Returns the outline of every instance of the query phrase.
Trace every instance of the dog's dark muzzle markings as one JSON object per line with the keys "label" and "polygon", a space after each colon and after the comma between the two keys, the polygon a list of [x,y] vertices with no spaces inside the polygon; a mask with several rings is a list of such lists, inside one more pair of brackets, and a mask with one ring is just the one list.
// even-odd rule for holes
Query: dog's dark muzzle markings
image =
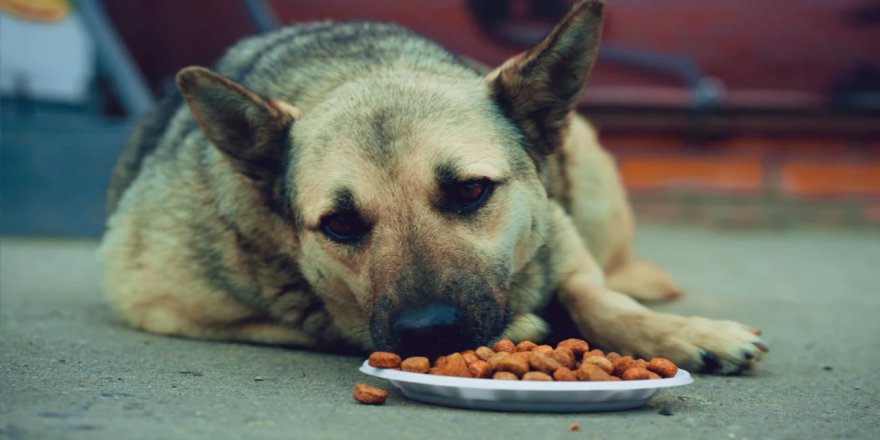
{"label": "dog's dark muzzle markings", "polygon": [[440,351],[436,354],[457,351],[462,340],[470,339],[465,334],[461,309],[457,306],[437,303],[428,305],[417,309],[403,310],[394,317],[390,326],[392,339],[397,341],[397,351],[409,354],[428,354],[425,349],[430,347],[432,351]]}
{"label": "dog's dark muzzle markings", "polygon": [[405,355],[433,356],[447,354],[486,344],[503,332],[508,323],[508,288],[510,284],[509,265],[504,258],[500,263],[462,244],[454,244],[445,239],[435,240],[431,234],[422,234],[416,228],[402,247],[396,242],[379,247],[390,252],[380,254],[374,259],[385,263],[373,265],[371,278],[375,301],[369,313],[371,337],[376,348]]}
{"label": "dog's dark muzzle markings", "polygon": [[417,355],[434,357],[486,344],[500,335],[507,323],[507,308],[500,306],[489,294],[484,295],[471,295],[468,301],[458,303],[443,299],[433,299],[418,303],[410,303],[406,305],[395,305],[389,300],[380,300],[371,320],[371,333],[375,346],[381,350],[392,351],[405,356]]}

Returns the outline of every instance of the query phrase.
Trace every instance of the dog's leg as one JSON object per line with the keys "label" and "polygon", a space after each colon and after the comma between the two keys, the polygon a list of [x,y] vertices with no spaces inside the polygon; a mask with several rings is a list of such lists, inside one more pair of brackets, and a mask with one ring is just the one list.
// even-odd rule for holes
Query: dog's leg
{"label": "dog's leg", "polygon": [[635,233],[635,222],[634,215],[613,158],[601,146],[595,131],[582,117],[576,115],[571,118],[566,140],[554,162],[549,162],[551,187],[554,193],[561,200],[579,235],[595,258],[606,272],[609,287],[641,301],[660,301],[673,299],[681,296],[681,290],[663,269],[638,257],[633,248]]}
{"label": "dog's leg", "polygon": [[590,341],[609,349],[648,358],[659,356],[669,358],[684,368],[702,372],[728,374],[751,368],[768,349],[754,329],[736,322],[707,319],[700,317],[685,317],[651,311],[628,296],[596,283],[588,273],[576,273],[566,279],[560,287],[560,300],[567,309],[580,332]]}
{"label": "dog's leg", "polygon": [[612,269],[607,275],[607,284],[609,288],[626,294],[640,301],[648,302],[673,300],[682,297],[682,290],[663,269],[654,263],[635,257],[621,266]]}
{"label": "dog's leg", "polygon": [[707,319],[700,317],[688,317],[656,312],[648,309],[630,297],[607,286],[601,268],[576,238],[577,233],[568,217],[560,209],[556,214],[556,226],[551,245],[554,249],[555,268],[560,275],[557,286],[560,301],[567,310],[578,329],[586,339],[607,349],[648,358],[665,357],[690,370],[725,374],[738,372],[752,367],[768,349],[757,330],[737,322]]}
{"label": "dog's leg", "polygon": [[228,324],[218,328],[205,328],[201,329],[205,338],[242,342],[292,346],[306,348],[313,348],[318,344],[312,337],[299,330],[288,327],[272,321],[254,320],[232,324]]}
{"label": "dog's leg", "polygon": [[265,344],[294,346],[307,348],[316,346],[317,340],[300,330],[286,326],[273,321],[258,319],[243,319],[235,322],[199,323],[183,319],[165,310],[157,309],[148,313],[137,326],[146,331],[159,334],[192,338],[207,339]]}

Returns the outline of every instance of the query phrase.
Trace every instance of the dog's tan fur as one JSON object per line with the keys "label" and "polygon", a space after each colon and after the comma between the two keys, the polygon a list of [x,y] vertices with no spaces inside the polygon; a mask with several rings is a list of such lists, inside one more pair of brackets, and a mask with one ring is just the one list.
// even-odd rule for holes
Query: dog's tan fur
{"label": "dog's tan fur", "polygon": [[[177,79],[188,106],[166,120],[154,115],[133,135],[117,167],[110,193],[110,215],[102,247],[106,290],[115,306],[132,326],[156,333],[321,348],[352,346],[362,349],[387,348],[392,313],[421,303],[426,295],[461,305],[477,338],[542,339],[556,324],[544,321],[540,312],[555,295],[583,336],[598,345],[625,353],[668,357],[684,366],[728,373],[750,367],[766,349],[754,330],[738,323],[655,313],[634,300],[667,300],[681,295],[678,286],[659,268],[633,252],[634,218],[612,158],[599,146],[595,131],[573,109],[597,50],[603,2],[588,0],[579,4],[543,42],[479,79],[473,71],[449,61],[406,61],[404,56],[382,64],[364,64],[361,75],[317,82],[320,63],[302,67],[296,76],[274,68],[243,84],[202,68],[184,69]],[[466,219],[438,210],[437,172],[451,162],[458,179],[489,179],[498,185],[479,213]],[[341,196],[349,197],[370,227],[368,239],[356,246],[336,244],[321,233],[322,220],[339,208]],[[288,37],[282,35],[244,42],[219,65],[220,72],[240,72],[248,62],[262,65],[248,57]],[[307,44],[309,29],[289,32]],[[412,48],[443,58],[433,47]],[[381,38],[369,50],[387,50]],[[503,116],[490,104],[498,101]],[[417,44],[406,38],[402,46]]]}

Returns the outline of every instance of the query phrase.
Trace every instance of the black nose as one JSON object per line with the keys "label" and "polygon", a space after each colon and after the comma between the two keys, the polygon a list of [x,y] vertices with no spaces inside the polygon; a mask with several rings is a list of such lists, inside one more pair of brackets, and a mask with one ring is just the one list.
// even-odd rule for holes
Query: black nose
{"label": "black nose", "polygon": [[469,339],[462,332],[462,322],[460,309],[454,306],[442,304],[434,304],[417,309],[405,310],[399,314],[392,324],[392,329],[398,342],[397,351],[404,356],[425,356],[432,357],[448,354],[465,349]]}

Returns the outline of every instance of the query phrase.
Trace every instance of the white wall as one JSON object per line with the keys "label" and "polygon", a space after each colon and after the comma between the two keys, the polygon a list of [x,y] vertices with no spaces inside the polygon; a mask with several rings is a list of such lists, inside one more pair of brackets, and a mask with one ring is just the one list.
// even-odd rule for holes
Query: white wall
{"label": "white wall", "polygon": [[16,87],[24,87],[27,95],[36,99],[72,103],[82,103],[88,96],[88,88],[92,83],[95,73],[95,52],[88,33],[79,17],[73,12],[60,22],[42,23],[26,21],[0,12],[0,93],[6,96],[16,93]]}

